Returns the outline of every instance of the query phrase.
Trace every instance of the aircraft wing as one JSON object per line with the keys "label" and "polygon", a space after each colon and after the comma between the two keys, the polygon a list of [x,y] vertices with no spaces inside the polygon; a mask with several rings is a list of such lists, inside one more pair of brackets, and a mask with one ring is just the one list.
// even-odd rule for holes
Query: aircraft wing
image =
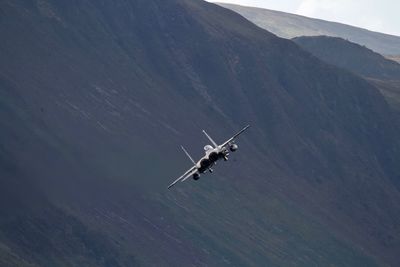
{"label": "aircraft wing", "polygon": [[245,127],[237,133],[222,144],[219,146],[223,147],[225,146],[232,141],[242,133],[250,127],[250,125],[248,125]]}
{"label": "aircraft wing", "polygon": [[185,180],[196,172],[197,172],[197,169],[195,164],[193,167],[186,171],[183,175],[178,178],[172,183],[168,186],[168,190],[170,188],[180,181],[185,181]]}

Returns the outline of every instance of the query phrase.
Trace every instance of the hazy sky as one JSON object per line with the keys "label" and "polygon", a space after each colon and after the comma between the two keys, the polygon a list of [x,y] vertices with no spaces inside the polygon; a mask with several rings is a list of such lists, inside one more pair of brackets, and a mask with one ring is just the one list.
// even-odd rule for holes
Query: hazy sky
{"label": "hazy sky", "polygon": [[247,6],[255,6],[269,9],[282,11],[326,20],[339,22],[356,26],[372,30],[396,35],[400,36],[400,0],[209,0],[209,2],[223,2],[239,4]]}

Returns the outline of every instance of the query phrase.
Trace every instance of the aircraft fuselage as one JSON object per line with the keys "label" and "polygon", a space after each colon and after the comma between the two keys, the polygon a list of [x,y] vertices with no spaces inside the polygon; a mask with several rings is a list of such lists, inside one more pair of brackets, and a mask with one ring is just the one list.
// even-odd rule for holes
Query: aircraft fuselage
{"label": "aircraft fuselage", "polygon": [[199,173],[203,173],[208,170],[210,170],[212,166],[214,166],[217,161],[221,159],[227,160],[229,154],[226,148],[224,147],[220,147],[212,148],[212,147],[208,145],[209,146],[205,146],[205,156],[198,161],[196,165],[197,168]]}

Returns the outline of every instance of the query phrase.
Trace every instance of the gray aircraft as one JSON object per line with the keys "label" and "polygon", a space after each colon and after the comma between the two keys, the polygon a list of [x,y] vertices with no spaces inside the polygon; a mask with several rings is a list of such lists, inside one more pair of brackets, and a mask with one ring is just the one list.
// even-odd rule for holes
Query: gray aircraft
{"label": "gray aircraft", "polygon": [[206,145],[204,148],[205,152],[205,156],[203,157],[196,163],[182,145],[181,148],[194,165],[181,176],[168,186],[168,190],[170,188],[180,181],[183,182],[191,177],[195,180],[199,179],[201,174],[207,171],[207,169],[210,173],[214,172],[212,168],[218,160],[223,159],[224,161],[228,161],[229,151],[234,152],[238,149],[238,145],[235,142],[235,138],[237,137],[251,126],[247,124],[247,126],[223,143],[219,146],[203,129],[203,132],[213,145]]}

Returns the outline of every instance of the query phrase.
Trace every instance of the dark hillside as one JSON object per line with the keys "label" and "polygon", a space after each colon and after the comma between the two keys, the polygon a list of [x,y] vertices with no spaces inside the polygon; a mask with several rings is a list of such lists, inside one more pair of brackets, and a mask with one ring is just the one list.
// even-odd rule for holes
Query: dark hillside
{"label": "dark hillside", "polygon": [[400,64],[394,61],[387,59],[381,55],[374,52],[367,48],[351,42],[338,38],[323,36],[319,36],[315,37],[300,37],[292,39],[303,48],[322,60],[330,64],[346,69],[364,77],[380,89],[389,102],[396,111],[400,112]]}
{"label": "dark hillside", "polygon": [[[69,3],[59,0],[5,0],[0,3],[0,125],[0,196],[6,198],[1,202],[0,237],[0,263],[45,266],[205,266],[311,266],[376,266],[396,264],[400,249],[399,164],[400,155],[399,130],[393,123],[393,113],[378,90],[360,77],[322,62],[289,40],[281,39],[257,27],[233,12],[203,1],[183,0],[74,1]],[[214,175],[206,175],[197,182],[188,181],[169,191],[165,187],[190,166],[179,147],[181,143],[198,158],[206,141],[200,130],[205,128],[219,142],[247,123],[252,125],[251,131],[239,139],[240,150],[229,162],[218,164]]]}
{"label": "dark hillside", "polygon": [[360,75],[371,78],[391,80],[400,80],[400,64],[394,61],[389,60],[377,53],[363,46],[339,38],[324,36],[318,36],[314,37],[298,37],[293,39],[296,43],[322,60],[329,63],[349,70]]}

